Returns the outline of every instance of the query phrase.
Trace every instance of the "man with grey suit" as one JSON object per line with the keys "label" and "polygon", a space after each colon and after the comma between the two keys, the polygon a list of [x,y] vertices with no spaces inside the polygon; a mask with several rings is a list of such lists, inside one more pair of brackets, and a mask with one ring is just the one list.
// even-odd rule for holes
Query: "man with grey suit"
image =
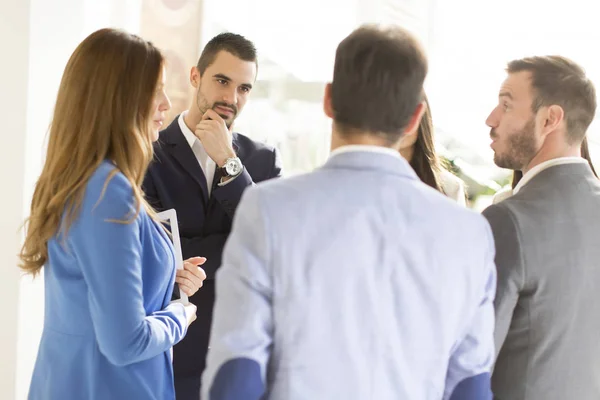
{"label": "man with grey suit", "polygon": [[509,198],[484,210],[495,237],[498,280],[496,300],[496,331],[495,336],[497,356],[492,379],[492,389],[497,400],[600,400],[600,184],[586,160],[581,158],[580,147],[596,111],[596,96],[594,87],[580,66],[562,56],[524,58],[510,62],[507,69],[508,76],[500,90],[498,104],[485,122],[490,127],[495,163],[500,167],[523,171],[524,175]]}
{"label": "man with grey suit", "polygon": [[325,88],[324,113],[333,119],[331,155],[324,166],[311,173],[268,184],[260,184],[246,191],[240,204],[216,279],[217,295],[207,363],[202,386],[204,400],[242,399],[331,400],[335,399],[420,400],[491,400],[489,373],[493,362],[493,301],[496,283],[493,238],[488,224],[480,214],[468,210],[421,182],[399,151],[403,136],[417,130],[424,109],[423,86],[428,63],[417,41],[403,29],[366,26],[351,33],[337,48],[333,81]]}

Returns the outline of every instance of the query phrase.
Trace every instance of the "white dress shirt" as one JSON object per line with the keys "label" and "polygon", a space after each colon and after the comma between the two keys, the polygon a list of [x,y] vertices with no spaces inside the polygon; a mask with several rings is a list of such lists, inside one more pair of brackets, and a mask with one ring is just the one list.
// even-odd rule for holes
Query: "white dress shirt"
{"label": "white dress shirt", "polygon": [[339,154],[350,152],[360,152],[360,151],[381,153],[384,154],[391,155],[395,157],[402,158],[399,151],[393,149],[380,146],[370,145],[344,145],[330,152],[329,159]]}
{"label": "white dress shirt", "polygon": [[180,114],[178,121],[180,128],[192,150],[206,178],[209,196],[210,196],[216,167],[216,163],[209,157],[200,141],[186,124],[184,119],[187,114],[187,110]]}

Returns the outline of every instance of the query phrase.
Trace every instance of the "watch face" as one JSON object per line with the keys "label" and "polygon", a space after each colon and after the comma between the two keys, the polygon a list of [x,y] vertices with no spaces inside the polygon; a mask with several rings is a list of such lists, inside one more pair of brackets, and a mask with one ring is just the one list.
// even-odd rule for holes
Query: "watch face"
{"label": "watch face", "polygon": [[234,159],[230,159],[226,162],[225,167],[226,173],[231,176],[234,176],[240,173],[242,169],[242,165],[240,159],[239,161],[239,157]]}

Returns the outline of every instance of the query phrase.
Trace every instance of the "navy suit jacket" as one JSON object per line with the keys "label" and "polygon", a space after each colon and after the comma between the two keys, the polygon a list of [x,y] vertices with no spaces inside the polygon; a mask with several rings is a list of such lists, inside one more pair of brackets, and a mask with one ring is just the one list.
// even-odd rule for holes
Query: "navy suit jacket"
{"label": "navy suit jacket", "polygon": [[233,133],[233,148],[244,166],[243,173],[225,186],[217,186],[221,176],[218,167],[216,171],[210,198],[205,176],[178,123],[178,117],[160,134],[159,139],[154,145],[154,160],[149,167],[143,186],[148,201],[158,212],[172,208],[176,209],[184,259],[196,256],[206,257],[206,263],[202,266],[207,274],[207,283],[189,300],[198,306],[198,318],[191,326],[186,338],[175,349],[175,374],[194,375],[203,371],[208,338],[203,338],[209,334],[214,298],[214,292],[212,284],[215,274],[221,263],[222,251],[231,229],[233,217],[244,190],[255,183],[280,176],[282,167],[279,153],[275,148],[252,140],[244,135]]}
{"label": "navy suit jacket", "polygon": [[175,208],[177,212],[184,259],[196,256],[206,257],[207,261],[203,266],[208,279],[214,279],[214,275],[221,262],[221,256],[224,245],[231,229],[232,220],[243,191],[254,183],[280,176],[282,166],[279,154],[275,148],[252,140],[244,135],[233,133],[233,148],[245,167],[242,174],[226,185],[218,186],[221,177],[217,168],[213,182],[213,187],[209,198],[206,178],[193,152],[185,138],[176,119],[160,134],[159,140],[154,145],[155,159],[149,168],[143,185],[148,201],[158,211]]}

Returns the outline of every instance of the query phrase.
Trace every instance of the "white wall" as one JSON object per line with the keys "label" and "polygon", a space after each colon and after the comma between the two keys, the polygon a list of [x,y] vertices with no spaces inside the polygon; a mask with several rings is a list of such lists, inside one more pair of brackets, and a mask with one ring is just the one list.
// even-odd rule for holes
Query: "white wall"
{"label": "white wall", "polygon": [[29,31],[29,0],[20,1],[3,2],[0,17],[0,47],[3,53],[3,59],[0,77],[0,113],[3,122],[2,133],[3,144],[0,148],[0,178],[2,194],[0,202],[0,292],[2,307],[2,325],[0,329],[0,385],[2,398],[11,399],[15,397],[15,367],[17,360],[16,346],[18,326],[19,272],[17,268],[17,254],[22,237],[17,233],[23,217],[23,185],[25,170],[24,156],[27,121],[27,102]]}
{"label": "white wall", "polygon": [[135,33],[139,32],[142,0],[21,0],[0,2],[0,45],[5,59],[0,66],[0,111],[3,123],[4,146],[0,146],[0,181],[3,187],[0,202],[0,297],[3,306],[2,325],[0,332],[0,398],[25,400],[43,324],[43,279],[22,278],[17,266],[17,255],[23,238],[19,229],[28,212],[35,182],[42,168],[47,130],[50,122],[57,90],[67,60],[79,42],[94,30],[108,26],[123,28]]}
{"label": "white wall", "polygon": [[[30,0],[29,61],[27,124],[24,153],[25,169],[23,184],[25,217],[28,213],[35,182],[41,170],[44,158],[47,132],[53,109],[56,94],[66,61],[81,38],[84,29],[85,19],[76,16],[82,16],[85,10],[84,4],[77,0]],[[43,276],[33,280],[29,277],[22,278],[20,285],[20,295],[18,319],[19,333],[17,345],[18,354],[16,376],[16,400],[26,398],[42,328],[43,320],[44,295]],[[69,10],[68,14],[63,10]]]}

